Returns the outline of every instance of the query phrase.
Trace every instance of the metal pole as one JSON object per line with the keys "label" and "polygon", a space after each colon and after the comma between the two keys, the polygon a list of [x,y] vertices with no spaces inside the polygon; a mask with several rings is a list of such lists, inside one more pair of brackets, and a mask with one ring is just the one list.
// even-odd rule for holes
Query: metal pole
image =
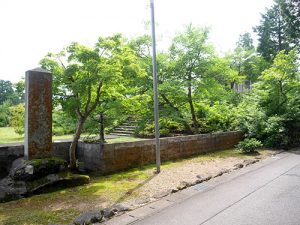
{"label": "metal pole", "polygon": [[155,26],[154,7],[154,0],[150,0],[151,15],[152,35],[152,52],[153,76],[153,82],[154,102],[154,107],[155,125],[155,129],[156,157],[156,163],[157,171],[155,172],[159,173],[160,171],[160,166],[161,162],[160,157],[160,144],[159,135],[160,137],[159,128],[159,123],[158,104],[158,84],[157,80],[156,55],[156,45],[155,30]]}

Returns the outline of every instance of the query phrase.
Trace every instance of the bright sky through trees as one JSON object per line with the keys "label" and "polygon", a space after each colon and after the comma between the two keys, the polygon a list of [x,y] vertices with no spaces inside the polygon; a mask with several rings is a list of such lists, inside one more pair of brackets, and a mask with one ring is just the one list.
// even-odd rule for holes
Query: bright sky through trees
{"label": "bright sky through trees", "polygon": [[[150,18],[149,0],[49,0],[0,0],[0,7],[0,69],[0,79],[10,80],[16,82],[24,75],[25,71],[38,66],[38,62],[49,52],[57,52],[74,41],[89,45],[96,42],[98,36],[110,35],[119,32],[130,38],[131,37],[150,32],[146,25]],[[251,32],[253,27],[259,23],[261,13],[272,4],[273,0],[159,0],[155,0],[157,28],[158,50],[164,49],[169,40],[177,32],[183,30],[183,25],[191,22],[195,25],[211,27],[210,39],[220,53],[233,49],[240,34],[244,32]]]}

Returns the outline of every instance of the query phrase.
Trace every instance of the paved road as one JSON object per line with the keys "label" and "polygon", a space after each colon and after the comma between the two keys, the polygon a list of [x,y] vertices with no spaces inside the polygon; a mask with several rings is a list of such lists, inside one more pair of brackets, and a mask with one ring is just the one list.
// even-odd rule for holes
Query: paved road
{"label": "paved road", "polygon": [[241,170],[235,173],[228,175],[217,180],[195,186],[177,194],[161,200],[149,206],[138,209],[109,222],[108,224],[161,225],[201,225],[288,225],[300,225],[300,152],[295,152],[283,153],[264,162]]}

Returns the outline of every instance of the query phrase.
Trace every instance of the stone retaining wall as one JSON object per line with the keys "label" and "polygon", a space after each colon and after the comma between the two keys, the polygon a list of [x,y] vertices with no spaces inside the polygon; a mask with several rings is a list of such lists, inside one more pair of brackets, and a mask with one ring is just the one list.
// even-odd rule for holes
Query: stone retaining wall
{"label": "stone retaining wall", "polygon": [[[78,143],[77,153],[78,161],[83,163],[86,169],[99,172],[105,174],[153,163],[155,163],[155,144],[154,140],[142,140],[142,141],[108,144]],[[204,134],[196,135],[175,137],[161,138],[161,160],[165,161],[188,157],[202,153],[231,148],[235,146],[242,138],[242,132],[225,132],[223,133]],[[10,167],[13,160],[24,155],[24,145],[10,145],[6,146],[0,146],[0,178],[2,173],[6,173]],[[55,142],[53,145],[53,150],[55,155],[68,160],[68,149],[70,145],[70,142]]]}
{"label": "stone retaining wall", "polygon": [[[24,145],[22,144],[10,144],[6,145],[1,145],[0,148],[0,178],[6,176],[10,168],[13,161],[18,158],[23,157],[24,157]],[[53,150],[55,155],[64,159],[68,160],[68,149],[70,145],[71,142],[54,142],[53,145]]]}
{"label": "stone retaining wall", "polygon": [[[102,144],[83,143],[79,143],[78,150],[78,160],[84,163],[85,168],[89,170],[95,170],[104,174],[127,169],[153,163],[155,163],[155,144],[154,140],[145,140],[141,141],[129,142],[124,143],[108,144],[100,145]],[[161,160],[165,161],[183,158],[195,155],[202,153],[232,148],[242,139],[242,132],[225,132],[221,133],[206,134],[186,136],[166,138],[161,138]]]}

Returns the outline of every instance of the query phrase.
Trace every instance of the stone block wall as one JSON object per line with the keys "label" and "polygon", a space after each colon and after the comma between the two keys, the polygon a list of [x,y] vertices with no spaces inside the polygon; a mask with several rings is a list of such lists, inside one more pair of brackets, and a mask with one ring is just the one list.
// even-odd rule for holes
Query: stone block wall
{"label": "stone block wall", "polygon": [[[18,158],[23,157],[24,157],[24,145],[22,144],[10,144],[6,145],[1,145],[0,148],[0,179],[6,176],[10,168],[13,161]],[[70,144],[70,142],[56,142],[52,143],[54,155],[65,159],[68,160],[69,156],[68,155],[68,151]]]}
{"label": "stone block wall", "polygon": [[[140,167],[147,164],[155,163],[155,140],[142,140],[142,141],[108,144],[85,143],[79,142],[77,149],[77,157],[79,162],[82,162],[87,170],[96,171],[102,174],[106,174],[135,167]],[[242,132],[225,132],[223,133],[204,134],[196,135],[175,137],[161,138],[161,161],[173,160],[188,157],[202,153],[226,149],[234,147],[242,138]],[[7,172],[10,167],[13,160],[24,156],[24,145],[9,145],[7,146],[0,146],[0,176],[2,171]],[[55,142],[53,145],[53,151],[56,156],[69,160],[68,150],[71,142]]]}
{"label": "stone block wall", "polygon": [[[154,140],[145,140],[141,141],[111,144],[94,144],[80,143],[77,150],[78,158],[79,161],[84,163],[84,167],[89,170],[93,170],[105,174],[127,169],[135,167],[139,167],[151,163],[155,163],[155,144]],[[242,138],[242,132],[226,132],[222,133],[205,134],[167,138],[161,138],[161,160],[164,161],[173,160],[188,157],[202,153],[226,149],[234,147]]]}

